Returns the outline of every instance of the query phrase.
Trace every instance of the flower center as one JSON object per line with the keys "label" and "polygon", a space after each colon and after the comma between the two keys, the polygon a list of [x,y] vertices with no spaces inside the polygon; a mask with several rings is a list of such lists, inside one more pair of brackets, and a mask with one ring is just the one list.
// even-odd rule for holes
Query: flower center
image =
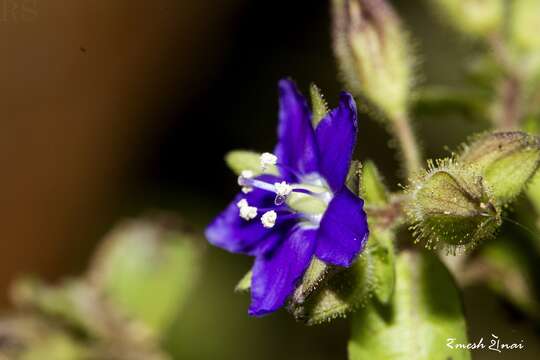
{"label": "flower center", "polygon": [[[249,205],[245,199],[242,200],[237,204],[239,209],[239,216],[248,221],[253,219],[258,216],[258,211],[266,211],[261,217],[261,223],[266,228],[272,228],[275,224],[278,216],[293,216],[301,221],[307,226],[318,226],[327,207],[333,197],[333,194],[326,182],[318,173],[314,173],[299,177],[300,183],[288,183],[284,181],[273,183],[268,182],[255,178],[252,171],[246,170],[241,172],[237,183],[241,186],[244,193],[248,193],[254,189],[258,189],[270,192],[275,194],[274,204],[276,208],[260,209]],[[261,156],[261,167],[277,164],[277,158],[270,153],[266,153]],[[287,208],[277,208],[284,204],[288,205]],[[283,215],[284,212],[289,215]]]}

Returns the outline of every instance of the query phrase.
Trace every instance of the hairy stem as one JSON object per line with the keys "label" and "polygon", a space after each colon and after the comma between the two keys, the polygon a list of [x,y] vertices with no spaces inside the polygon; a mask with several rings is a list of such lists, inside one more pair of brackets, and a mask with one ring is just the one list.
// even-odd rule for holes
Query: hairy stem
{"label": "hairy stem", "polygon": [[499,108],[498,116],[496,118],[496,125],[499,130],[516,130],[519,126],[521,115],[521,85],[519,79],[515,76],[509,76],[500,83],[498,98]]}
{"label": "hairy stem", "polygon": [[419,151],[419,147],[412,129],[409,119],[406,115],[401,115],[393,118],[392,125],[392,130],[396,137],[399,143],[405,165],[407,176],[410,177],[422,168],[422,159]]}
{"label": "hairy stem", "polygon": [[493,118],[494,125],[499,130],[514,130],[519,128],[522,112],[522,83],[519,71],[514,64],[510,56],[504,40],[500,35],[496,34],[490,37],[489,42],[494,54],[496,60],[503,69],[505,73],[504,78],[499,82],[496,103],[496,111]]}

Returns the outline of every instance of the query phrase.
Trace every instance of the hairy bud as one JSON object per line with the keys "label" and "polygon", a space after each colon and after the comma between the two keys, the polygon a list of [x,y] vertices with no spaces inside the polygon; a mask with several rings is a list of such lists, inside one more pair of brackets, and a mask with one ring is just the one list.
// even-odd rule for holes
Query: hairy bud
{"label": "hairy bud", "polygon": [[516,130],[515,132],[505,132],[491,133],[479,137],[470,144],[465,146],[459,158],[460,162],[474,166],[490,187],[497,202],[501,204],[507,203],[521,193],[540,165],[540,138]]}
{"label": "hairy bud", "polygon": [[346,81],[353,91],[366,97],[392,118],[406,111],[408,96],[411,80],[411,58],[409,52],[407,40],[398,18],[391,7],[382,0],[333,0],[334,48],[337,59]]}
{"label": "hairy bud", "polygon": [[504,0],[433,0],[443,14],[443,16],[453,23],[456,29],[466,34],[474,36],[486,36],[497,31],[502,26],[504,11]]}
{"label": "hairy bud", "polygon": [[435,163],[430,162],[430,169],[412,181],[412,185],[407,190],[410,199],[407,204],[406,210],[411,229],[417,241],[424,241],[427,248],[437,248],[440,243],[450,253],[463,252],[473,247],[482,239],[493,236],[495,232],[501,223],[500,209],[483,179],[472,167],[464,167],[450,159],[440,160]]}

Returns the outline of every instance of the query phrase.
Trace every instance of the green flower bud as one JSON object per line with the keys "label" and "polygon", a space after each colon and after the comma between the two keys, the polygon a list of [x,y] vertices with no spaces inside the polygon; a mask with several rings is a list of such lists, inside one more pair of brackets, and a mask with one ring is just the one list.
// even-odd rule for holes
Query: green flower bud
{"label": "green flower bud", "polygon": [[492,191],[494,197],[498,203],[505,204],[521,193],[540,165],[540,138],[521,132],[500,132],[484,135],[479,137],[469,145],[465,146],[459,159],[463,163],[476,167]]}
{"label": "green flower bud", "polygon": [[398,18],[391,7],[384,0],[333,0],[334,50],[340,67],[346,82],[353,92],[363,95],[376,105],[392,118],[402,114],[406,112],[409,92],[412,75],[412,61],[406,36]]}
{"label": "green flower bud", "polygon": [[503,22],[504,8],[504,0],[434,0],[434,2],[442,12],[444,17],[449,19],[456,29],[468,35],[477,36],[486,36],[499,30]]}
{"label": "green flower bud", "polygon": [[436,161],[435,165],[430,161],[430,169],[413,180],[411,186],[406,190],[410,198],[405,208],[416,241],[424,241],[427,248],[437,248],[440,243],[450,253],[460,253],[473,247],[481,240],[492,236],[501,224],[501,217],[500,210],[491,192],[481,176],[476,172],[474,167],[464,167],[450,159]]}

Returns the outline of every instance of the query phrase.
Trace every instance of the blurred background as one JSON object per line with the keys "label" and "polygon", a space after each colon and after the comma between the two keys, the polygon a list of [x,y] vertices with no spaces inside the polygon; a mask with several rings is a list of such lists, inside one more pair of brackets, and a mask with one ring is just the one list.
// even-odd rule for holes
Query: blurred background
{"label": "blurred background", "polygon": [[[328,1],[272,1],[222,0],[218,1],[158,0],[151,2],[139,0],[49,1],[0,0],[0,102],[3,108],[0,123],[0,224],[0,299],[4,308],[8,306],[8,287],[17,276],[36,273],[50,281],[83,272],[98,241],[119,220],[139,215],[150,208],[175,211],[198,232],[231,198],[236,190],[236,178],[226,167],[222,158],[228,150],[242,148],[263,151],[274,148],[277,113],[277,81],[283,77],[293,77],[305,93],[312,81],[322,88],[331,106],[342,88],[331,49],[329,9]],[[282,312],[259,320],[247,317],[248,295],[232,293],[235,284],[250,267],[250,259],[206,247],[201,280],[166,344],[178,359],[346,359],[347,322],[306,328]],[[435,18],[425,2],[396,0],[392,2],[399,11],[414,38],[419,56],[418,83],[460,84],[462,59],[472,47]],[[472,339],[493,333],[512,341],[526,340],[527,350],[519,354],[522,359],[535,359],[540,352],[537,327],[513,313],[482,289],[476,289],[467,306]],[[441,145],[455,147],[468,134],[483,127],[460,117],[425,118],[416,122],[426,152],[430,157],[448,154]],[[397,161],[384,128],[364,114],[361,118],[357,158],[374,158],[390,184],[397,184],[399,179],[394,177]],[[474,353],[475,359],[492,359],[493,353]],[[511,352],[496,357],[510,359],[518,354]]]}

